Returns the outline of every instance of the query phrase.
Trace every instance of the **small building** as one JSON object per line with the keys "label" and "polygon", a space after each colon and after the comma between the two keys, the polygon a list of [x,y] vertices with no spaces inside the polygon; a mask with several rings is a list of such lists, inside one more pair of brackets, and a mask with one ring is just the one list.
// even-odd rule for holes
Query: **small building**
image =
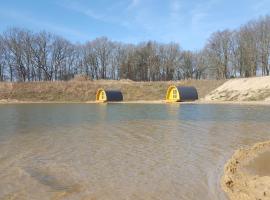
{"label": "small building", "polygon": [[123,96],[121,91],[113,90],[105,90],[101,88],[100,90],[99,88],[96,94],[96,101],[101,102],[108,102],[119,101],[123,101]]}
{"label": "small building", "polygon": [[190,101],[194,101],[198,99],[198,94],[196,89],[195,87],[177,86],[173,85],[168,88],[166,96],[166,101],[171,102],[179,102]]}

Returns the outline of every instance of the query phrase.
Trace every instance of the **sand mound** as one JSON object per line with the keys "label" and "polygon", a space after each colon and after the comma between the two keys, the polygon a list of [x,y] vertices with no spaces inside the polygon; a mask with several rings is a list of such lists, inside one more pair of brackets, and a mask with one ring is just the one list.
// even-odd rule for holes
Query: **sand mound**
{"label": "sand mound", "polygon": [[270,98],[270,76],[267,76],[263,77],[244,78],[238,79],[233,79],[226,82],[222,85],[207,95],[204,99],[208,101],[212,100],[227,101],[253,101],[264,100],[268,98]]}
{"label": "sand mound", "polygon": [[265,101],[270,102],[270,97],[267,97],[265,100]]}
{"label": "sand mound", "polygon": [[262,200],[266,199],[270,199],[270,141],[255,144],[253,147],[246,149],[241,149],[235,152],[235,153],[225,166],[224,170],[224,174],[222,178],[221,183],[223,189],[228,195],[231,200],[253,200],[258,199]]}

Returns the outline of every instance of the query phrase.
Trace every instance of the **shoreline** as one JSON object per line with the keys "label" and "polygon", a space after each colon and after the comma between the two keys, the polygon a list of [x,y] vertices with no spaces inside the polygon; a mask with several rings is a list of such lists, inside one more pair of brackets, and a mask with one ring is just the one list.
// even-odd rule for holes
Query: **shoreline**
{"label": "shoreline", "polygon": [[[270,145],[270,141],[266,141],[264,142],[259,142],[248,148],[242,148],[236,151],[233,155],[227,162],[224,168],[224,173],[221,179],[221,186],[223,190],[228,196],[230,200],[248,200],[259,199],[263,200],[265,199],[269,199],[270,193],[270,169],[264,164],[269,161]],[[259,169],[265,168],[265,174],[261,175]],[[247,168],[252,168],[253,173],[247,170]],[[259,162],[258,159],[263,160],[263,162]],[[264,153],[269,153],[265,155]]]}
{"label": "shoreline", "polygon": [[[217,101],[201,100],[186,102],[167,102],[164,100],[139,100],[135,101],[129,101],[113,102],[109,102],[107,103],[124,104],[203,104],[222,105],[261,105],[270,106],[270,101]],[[0,101],[0,105],[9,104],[105,104],[94,101],[24,101],[12,99],[1,99]]]}

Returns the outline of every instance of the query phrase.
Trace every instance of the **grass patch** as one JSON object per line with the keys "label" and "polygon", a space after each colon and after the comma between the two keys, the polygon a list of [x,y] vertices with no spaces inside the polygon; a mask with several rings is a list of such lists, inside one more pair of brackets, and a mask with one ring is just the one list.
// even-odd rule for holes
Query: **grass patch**
{"label": "grass patch", "polygon": [[0,83],[0,99],[14,99],[24,101],[79,101],[77,102],[91,101],[95,100],[95,94],[98,88],[113,89],[121,90],[123,93],[125,101],[148,100],[161,100],[165,98],[167,88],[171,85],[192,86],[196,87],[198,91],[199,97],[203,97],[216,88],[225,82],[224,80],[188,80],[173,82],[175,81],[163,82],[135,82],[128,80],[113,81],[111,80],[103,80],[93,81],[87,80],[85,81],[51,82],[40,82],[18,83]]}

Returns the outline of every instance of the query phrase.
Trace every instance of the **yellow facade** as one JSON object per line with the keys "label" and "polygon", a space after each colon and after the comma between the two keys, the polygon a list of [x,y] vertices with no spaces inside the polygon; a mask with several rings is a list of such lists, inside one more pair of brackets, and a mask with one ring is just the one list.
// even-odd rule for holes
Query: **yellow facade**
{"label": "yellow facade", "polygon": [[106,93],[104,89],[99,89],[97,92],[96,97],[96,101],[102,102],[106,102],[107,100],[107,98]]}
{"label": "yellow facade", "polygon": [[179,92],[176,86],[170,86],[167,91],[166,97],[166,101],[169,102],[176,102],[180,101],[180,97]]}

